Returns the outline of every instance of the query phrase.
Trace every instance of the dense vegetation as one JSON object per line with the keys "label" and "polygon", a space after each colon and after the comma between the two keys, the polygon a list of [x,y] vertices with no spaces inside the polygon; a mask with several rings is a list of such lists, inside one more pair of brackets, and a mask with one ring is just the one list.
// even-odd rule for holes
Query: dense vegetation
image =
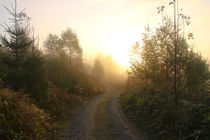
{"label": "dense vegetation", "polygon": [[[210,85],[210,72],[208,63],[201,55],[193,51],[193,47],[188,44],[186,38],[182,33],[181,28],[177,37],[177,78],[177,95],[174,92],[174,34],[173,24],[169,18],[164,18],[164,23],[158,27],[153,32],[148,26],[143,36],[143,44],[141,47],[138,42],[131,48],[131,64],[129,73],[127,89],[121,97],[121,104],[128,118],[138,127],[148,135],[150,139],[169,140],[176,140],[180,139],[185,140],[206,140],[210,138],[210,95],[209,91]],[[191,40],[192,34],[189,37]]]}
{"label": "dense vegetation", "polygon": [[16,7],[11,10],[8,10],[11,16],[11,25],[4,25],[6,36],[1,35],[0,56],[0,139],[50,139],[57,139],[61,129],[66,127],[70,118],[71,118],[73,109],[77,106],[80,105],[89,99],[103,92],[104,88],[101,82],[95,84],[95,77],[103,77],[103,67],[97,63],[93,66],[88,66],[84,62],[82,49],[80,45],[76,34],[73,30],[69,28],[63,32],[59,38],[59,36],[50,34],[44,43],[45,52],[40,50],[37,41],[33,35],[33,31],[30,26],[30,18],[23,12],[17,12]]}
{"label": "dense vegetation", "polygon": [[[98,53],[92,64],[87,62],[83,57],[83,50],[79,43],[78,35],[69,27],[59,35],[53,34],[49,34],[43,45],[44,49],[41,50],[37,39],[35,38],[33,29],[30,24],[30,18],[23,12],[17,12],[16,4],[11,10],[6,8],[11,16],[11,25],[7,25],[3,26],[7,34],[0,36],[0,139],[58,139],[62,131],[66,128],[75,108],[91,98],[97,96],[105,91],[105,86],[109,86],[120,87],[124,84],[126,76],[120,73],[119,66],[113,61],[111,56]],[[199,140],[207,140],[210,136],[210,73],[209,64],[200,54],[193,51],[193,47],[189,45],[188,40],[194,38],[190,33],[187,39],[184,34],[184,29],[179,28],[176,40],[173,22],[169,18],[164,17],[161,25],[153,31],[148,26],[143,36],[143,45],[136,43],[131,49],[131,64],[128,76],[127,87],[120,99],[121,106],[129,119],[147,135],[150,139],[165,140],[190,140],[194,139]],[[176,66],[177,92],[174,92],[174,47],[177,43],[177,62]]]}

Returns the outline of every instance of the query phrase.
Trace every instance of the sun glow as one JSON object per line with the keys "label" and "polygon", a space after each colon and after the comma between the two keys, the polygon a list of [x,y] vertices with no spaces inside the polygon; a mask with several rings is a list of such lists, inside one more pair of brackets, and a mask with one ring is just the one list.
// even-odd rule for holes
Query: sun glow
{"label": "sun glow", "polygon": [[128,67],[129,65],[129,50],[131,47],[131,46],[135,44],[135,42],[139,41],[141,37],[141,32],[137,30],[130,30],[132,29],[127,27],[127,30],[124,26],[124,30],[120,30],[114,29],[112,30],[113,32],[109,34],[110,35],[102,38],[107,38],[105,42],[105,43],[102,44],[101,49],[100,51],[104,53],[110,54],[114,59],[116,62],[124,66],[124,67]]}
{"label": "sun glow", "polygon": [[128,67],[129,65],[129,58],[128,54],[126,50],[121,50],[120,52],[117,50],[113,50],[110,54],[116,62],[120,64],[125,67]]}
{"label": "sun glow", "polygon": [[[159,24],[161,17],[157,12],[157,6],[164,5],[168,5],[168,0],[157,1],[153,0],[133,0],[129,1],[123,0],[67,0],[60,1],[56,0],[38,0],[34,1],[22,0],[16,0],[19,2],[18,9],[26,9],[27,14],[31,17],[35,28],[36,35],[39,34],[40,47],[49,33],[59,34],[68,27],[73,28],[78,35],[81,46],[84,51],[84,55],[94,56],[98,51],[104,52],[103,53],[112,55],[115,60],[124,66],[129,66],[129,49],[136,41],[140,41],[142,32],[144,32],[144,27],[148,25]],[[184,12],[192,17],[191,21],[192,23],[189,28],[189,31],[195,33],[195,39],[197,43],[198,49],[204,56],[210,59],[210,51],[207,51],[209,47],[210,41],[208,37],[209,29],[207,28],[210,23],[209,17],[210,17],[209,5],[210,6],[209,0],[184,0],[180,2],[180,8],[184,8]],[[8,15],[5,9],[1,6],[0,11],[1,18],[0,23],[7,19]],[[10,3],[14,2],[13,0],[9,0],[0,2],[0,5],[10,6]],[[172,15],[169,5],[165,10],[169,11],[169,16]],[[0,28],[0,32],[4,32],[2,28]],[[193,9],[203,9],[198,11]]]}
{"label": "sun glow", "polygon": [[[112,37],[107,43],[108,43],[107,46],[108,46],[107,49],[109,50],[107,50],[110,54],[111,55],[112,55],[115,60],[116,61],[122,65],[125,66],[129,66],[129,48],[130,48],[132,44],[132,40],[130,43],[128,40],[129,37],[125,35],[121,34],[119,34],[117,35]],[[126,34],[125,32],[124,34]]]}

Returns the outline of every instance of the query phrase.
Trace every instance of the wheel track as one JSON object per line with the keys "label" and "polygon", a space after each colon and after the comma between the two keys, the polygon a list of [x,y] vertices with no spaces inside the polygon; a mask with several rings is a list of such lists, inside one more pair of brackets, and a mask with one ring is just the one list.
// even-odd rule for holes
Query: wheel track
{"label": "wheel track", "polygon": [[60,139],[69,140],[99,140],[97,139],[104,140],[145,140],[145,138],[139,135],[137,130],[128,122],[126,118],[122,112],[118,102],[118,98],[119,94],[117,90],[113,89],[108,89],[107,92],[99,96],[94,99],[83,105],[71,123],[66,136]]}

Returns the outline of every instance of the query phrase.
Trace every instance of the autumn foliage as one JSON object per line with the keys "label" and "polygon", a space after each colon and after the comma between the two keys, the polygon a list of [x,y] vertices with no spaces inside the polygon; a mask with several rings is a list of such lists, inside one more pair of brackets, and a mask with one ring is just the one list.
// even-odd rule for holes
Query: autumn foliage
{"label": "autumn foliage", "polygon": [[49,35],[44,44],[45,52],[40,50],[37,41],[33,35],[33,32],[30,26],[30,18],[23,11],[17,12],[16,8],[12,7],[12,9],[6,8],[11,15],[11,26],[7,24],[4,28],[7,35],[1,35],[0,38],[0,116],[0,139],[8,140],[11,139],[58,139],[64,130],[68,127],[70,119],[73,115],[74,108],[82,104],[86,101],[95,96],[101,94],[104,90],[103,83],[98,84],[94,84],[94,76],[86,71],[84,67],[88,64],[83,63],[83,53],[76,34],[72,29],[68,28],[58,37],[57,35]]}
{"label": "autumn foliage", "polygon": [[14,92],[8,89],[2,89],[4,90],[0,90],[0,119],[0,128],[1,126],[0,137],[2,139],[10,139],[12,138],[17,139],[21,138],[22,139],[28,139],[46,137],[49,135],[48,133],[51,128],[52,128],[49,123],[50,119],[50,118],[49,114],[45,113],[45,111],[39,108],[34,104],[32,104],[29,97],[25,94],[21,92]]}
{"label": "autumn foliage", "polygon": [[187,140],[193,139],[202,140],[207,140],[210,136],[209,130],[210,124],[210,108],[209,104],[210,74],[209,65],[205,59],[199,54],[194,52],[192,47],[187,43],[187,39],[180,35],[178,36],[177,57],[177,94],[174,93],[174,33],[172,21],[166,18],[166,20],[164,24],[158,27],[153,31],[148,27],[143,35],[143,45],[141,46],[137,42],[131,49],[131,64],[129,73],[127,89],[121,97],[121,104],[128,118],[138,127],[148,135],[150,139],[163,140],[178,140],[176,139]]}

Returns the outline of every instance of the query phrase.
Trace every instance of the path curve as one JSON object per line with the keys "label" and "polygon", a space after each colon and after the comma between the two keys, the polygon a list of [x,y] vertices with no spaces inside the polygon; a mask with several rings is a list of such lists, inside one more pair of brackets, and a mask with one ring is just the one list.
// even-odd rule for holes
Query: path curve
{"label": "path curve", "polygon": [[63,138],[66,140],[99,140],[97,139],[104,140],[145,140],[145,138],[141,136],[138,132],[128,121],[122,112],[122,111],[118,102],[119,92],[115,89],[111,89],[111,88],[107,90],[107,92],[99,96],[85,104],[84,104],[75,116],[71,123],[66,136]]}

